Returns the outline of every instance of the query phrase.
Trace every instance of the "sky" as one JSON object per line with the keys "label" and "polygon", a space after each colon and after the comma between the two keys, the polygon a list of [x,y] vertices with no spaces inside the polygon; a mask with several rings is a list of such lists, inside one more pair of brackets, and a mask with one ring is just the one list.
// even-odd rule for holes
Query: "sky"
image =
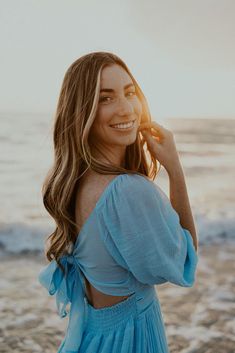
{"label": "sky", "polygon": [[25,113],[54,113],[62,81],[67,68],[80,56],[93,51],[110,51],[120,56],[126,63],[140,85],[148,101],[152,115],[160,118],[179,117],[235,117],[235,0],[120,0],[116,1],[108,0],[0,0],[0,41],[1,45],[0,68],[0,112]]}

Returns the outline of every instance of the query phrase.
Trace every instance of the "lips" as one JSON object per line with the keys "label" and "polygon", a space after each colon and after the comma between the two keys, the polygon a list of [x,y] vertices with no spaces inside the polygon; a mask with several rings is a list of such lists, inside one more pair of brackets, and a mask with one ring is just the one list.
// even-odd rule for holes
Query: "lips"
{"label": "lips", "polygon": [[120,122],[115,124],[109,125],[112,127],[116,125],[123,124],[127,124],[135,121],[137,119],[135,119],[125,122]]}

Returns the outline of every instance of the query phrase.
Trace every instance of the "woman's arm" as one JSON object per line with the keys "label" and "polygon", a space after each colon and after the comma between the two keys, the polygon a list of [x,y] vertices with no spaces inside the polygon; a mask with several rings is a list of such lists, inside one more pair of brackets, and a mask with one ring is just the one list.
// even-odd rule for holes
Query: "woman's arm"
{"label": "woman's arm", "polygon": [[189,231],[192,237],[193,241],[196,250],[197,252],[198,247],[198,243],[196,231],[190,205],[183,169],[179,160],[177,160],[167,171],[169,177],[170,189],[170,199],[172,206],[179,215],[180,221],[181,226]]}
{"label": "woman's arm", "polygon": [[143,138],[147,141],[147,146],[150,152],[164,167],[168,173],[170,184],[170,199],[172,206],[178,214],[179,216],[181,226],[189,231],[192,237],[196,252],[198,247],[196,231],[192,214],[187,191],[184,175],[179,156],[175,143],[173,133],[156,122],[148,122],[140,125],[139,130],[142,134]]}

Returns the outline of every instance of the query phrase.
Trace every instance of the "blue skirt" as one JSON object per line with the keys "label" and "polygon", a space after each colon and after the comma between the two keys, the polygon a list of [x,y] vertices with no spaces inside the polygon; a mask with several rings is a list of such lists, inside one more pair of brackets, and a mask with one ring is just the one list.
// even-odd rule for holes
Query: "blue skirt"
{"label": "blue skirt", "polygon": [[154,287],[148,287],[146,292],[137,292],[115,305],[99,309],[95,309],[85,298],[87,309],[87,316],[86,327],[83,333],[82,342],[78,353],[169,353],[164,324],[159,301],[156,293]]}

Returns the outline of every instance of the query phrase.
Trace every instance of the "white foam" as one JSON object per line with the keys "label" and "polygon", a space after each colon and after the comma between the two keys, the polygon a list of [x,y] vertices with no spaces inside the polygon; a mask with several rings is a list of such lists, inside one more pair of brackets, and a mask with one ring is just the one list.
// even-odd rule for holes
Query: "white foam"
{"label": "white foam", "polygon": [[40,228],[19,223],[14,224],[0,224],[0,239],[1,253],[11,253],[15,254],[23,252],[43,252],[45,239],[50,233],[50,229]]}

